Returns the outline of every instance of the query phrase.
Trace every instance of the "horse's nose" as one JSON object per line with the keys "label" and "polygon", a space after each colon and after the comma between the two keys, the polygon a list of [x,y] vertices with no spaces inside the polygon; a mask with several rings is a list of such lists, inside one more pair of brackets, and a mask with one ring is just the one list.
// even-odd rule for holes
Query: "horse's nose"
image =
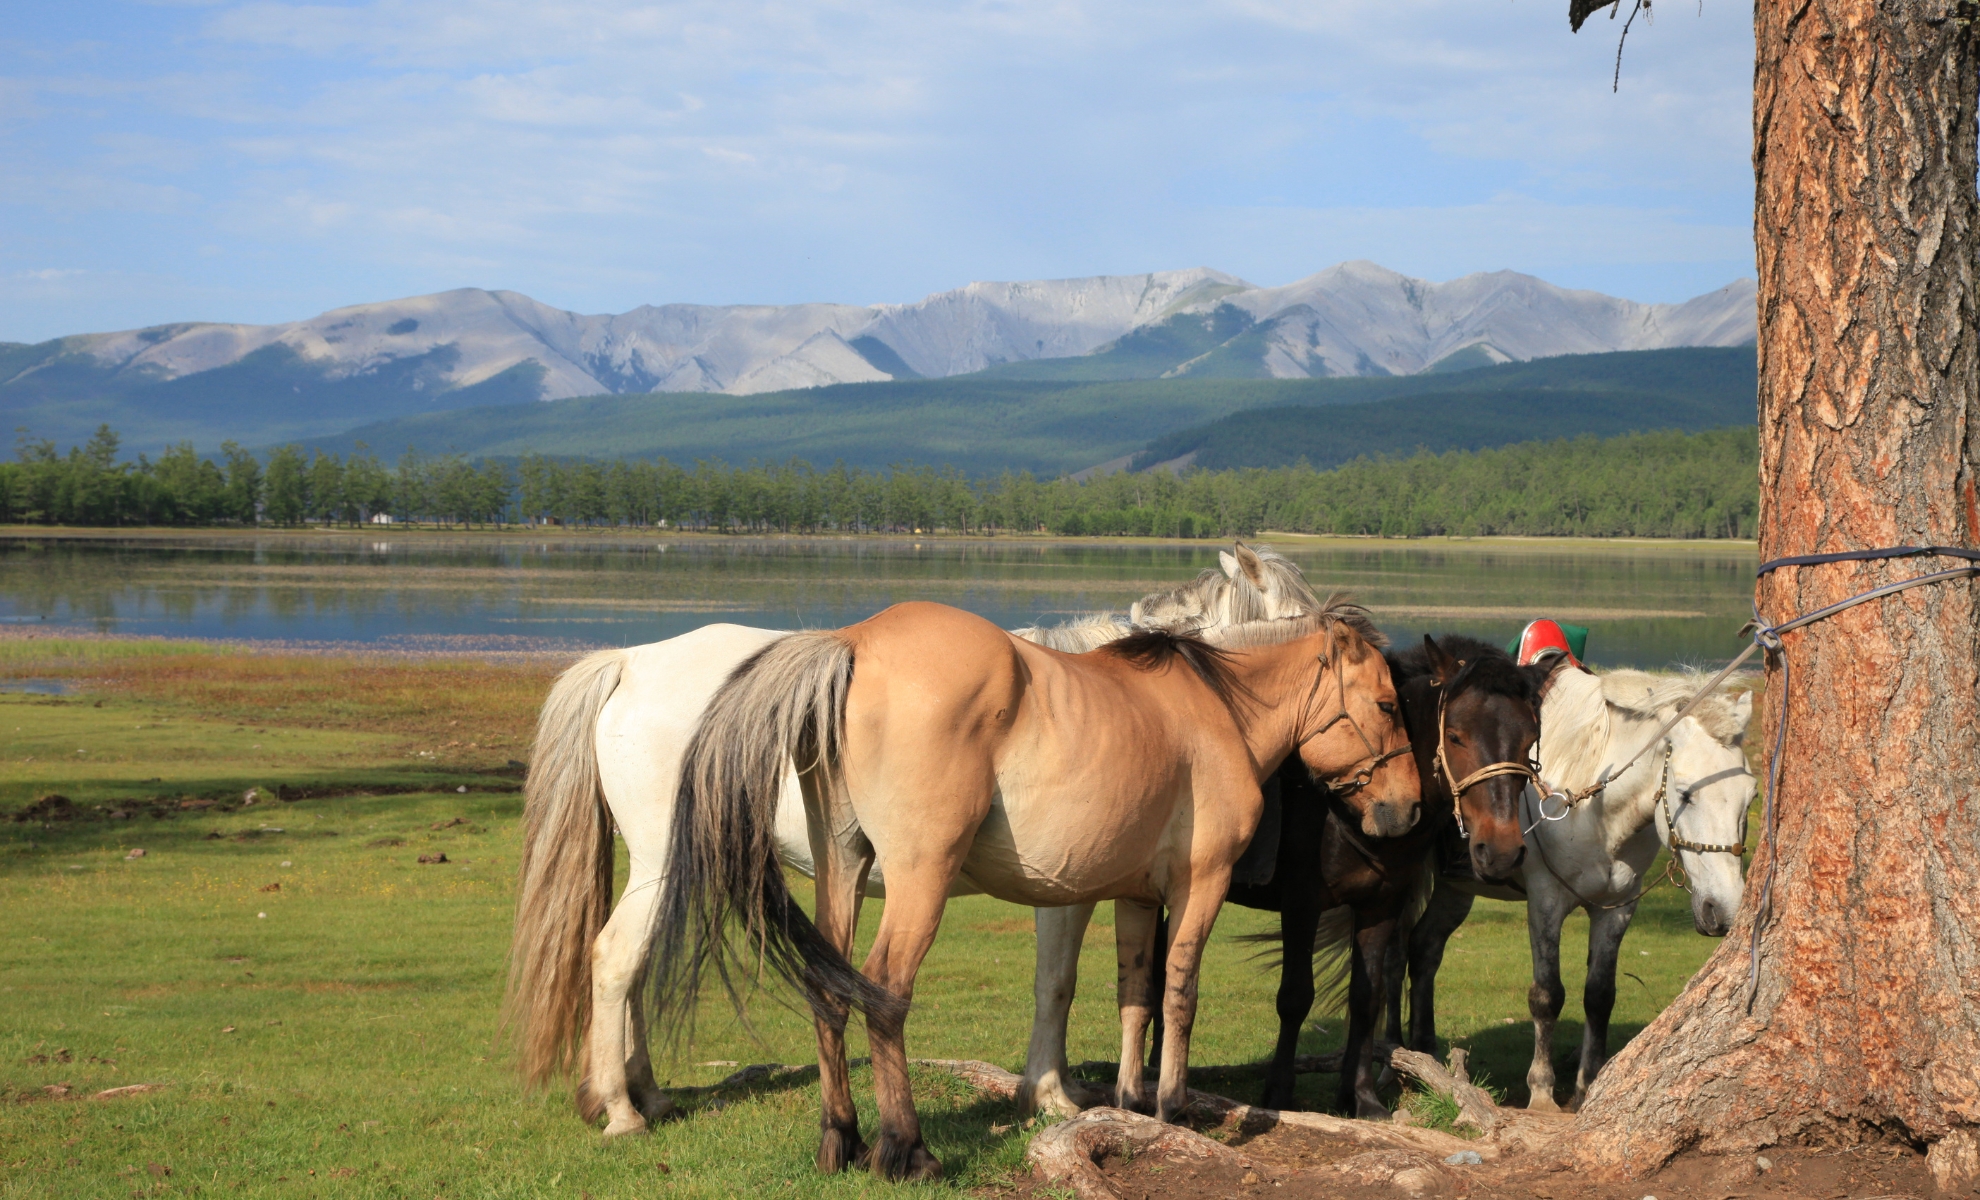
{"label": "horse's nose", "polygon": [[1477,875],[1484,879],[1498,879],[1507,877],[1517,869],[1524,857],[1524,845],[1508,853],[1488,842],[1474,841],[1471,847],[1472,862]]}
{"label": "horse's nose", "polygon": [[1415,826],[1420,816],[1420,800],[1406,803],[1378,802],[1371,804],[1365,813],[1362,822],[1362,831],[1369,836],[1382,837],[1397,837],[1406,833]]}
{"label": "horse's nose", "polygon": [[1730,927],[1729,917],[1718,902],[1709,898],[1702,898],[1694,909],[1694,923],[1698,933],[1706,936],[1721,937],[1726,935]]}

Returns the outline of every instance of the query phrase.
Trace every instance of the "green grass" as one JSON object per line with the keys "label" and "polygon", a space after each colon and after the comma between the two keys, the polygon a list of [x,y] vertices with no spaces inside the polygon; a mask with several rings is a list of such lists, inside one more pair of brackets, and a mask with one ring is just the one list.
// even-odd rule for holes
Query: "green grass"
{"label": "green grass", "polygon": [[[66,822],[0,821],[0,907],[13,923],[0,953],[0,1196],[254,1195],[583,1197],[894,1194],[862,1173],[822,1179],[813,1173],[818,1089],[805,1071],[698,1099],[687,1118],[608,1145],[573,1115],[567,1089],[524,1096],[508,1070],[496,1023],[518,845],[520,797],[511,791],[431,789],[395,795],[336,794],[225,811],[219,806],[112,820],[88,810]],[[294,659],[221,652],[190,676],[185,656],[131,654],[59,704],[5,696],[9,808],[20,806],[18,749],[98,737],[103,757],[41,774],[34,785],[105,796],[158,776],[181,790],[284,771],[299,785],[343,771],[407,772],[396,757],[454,720],[474,721],[476,741],[507,743],[525,734],[531,713],[517,698],[542,691],[541,668],[398,668],[372,660]],[[921,976],[908,1038],[911,1054],[1020,1064],[1030,1018],[1031,920],[1026,911],[981,897],[954,901]],[[1521,1103],[1529,1045],[1524,917],[1518,907],[1481,901],[1451,946],[1440,983],[1440,1027],[1472,1048],[1473,1065]],[[1273,928],[1271,915],[1230,908],[1207,955],[1192,1082],[1248,1099],[1275,1033],[1274,984],[1233,935]],[[931,1143],[957,1188],[979,1187],[1009,1177],[1029,1135],[1008,1103],[983,1099],[943,1074],[922,1070],[915,1080]],[[1692,933],[1682,894],[1665,889],[1647,899],[1630,933],[1615,1025],[1618,1045],[1673,997],[1713,945]],[[766,994],[753,1004],[754,1040],[721,1008],[704,1007],[697,1041],[660,1073],[679,1086],[711,1084],[734,1069],[707,1061],[810,1063],[810,1024]],[[1115,1058],[1110,912],[1103,906],[1086,943],[1070,1045],[1073,1061]],[[270,665],[294,672],[308,696],[343,672],[349,682],[338,713],[266,704]],[[1564,1058],[1574,1047],[1585,921],[1574,920],[1564,950],[1570,999],[1555,1050]],[[1303,1053],[1337,1046],[1342,1022],[1323,1016],[1308,1030]],[[265,722],[235,732],[244,695],[261,697]],[[97,1101],[84,1096],[139,1082],[166,1085],[155,1092]],[[1335,1080],[1306,1076],[1301,1098],[1318,1107]],[[874,1126],[869,1075],[854,1073],[867,1128]],[[362,727],[394,713],[414,727],[402,735]],[[47,658],[7,664],[7,675],[50,670]],[[411,690],[422,673],[431,681],[423,716]]]}

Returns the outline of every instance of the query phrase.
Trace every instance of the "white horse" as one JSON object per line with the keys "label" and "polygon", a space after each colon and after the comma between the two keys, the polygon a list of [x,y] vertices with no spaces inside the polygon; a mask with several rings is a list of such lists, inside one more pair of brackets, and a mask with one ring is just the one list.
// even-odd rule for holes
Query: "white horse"
{"label": "white horse", "polygon": [[[1551,1042],[1565,995],[1559,968],[1560,933],[1566,917],[1578,907],[1590,914],[1584,1033],[1575,1087],[1566,1109],[1576,1110],[1608,1056],[1608,1025],[1614,1003],[1619,949],[1660,848],[1670,848],[1689,887],[1695,928],[1706,936],[1724,936],[1742,900],[1741,854],[1755,784],[1741,743],[1752,712],[1752,693],[1719,691],[1652,745],[1649,740],[1703,685],[1702,677],[1618,670],[1596,675],[1564,665],[1551,678],[1541,706],[1540,775],[1552,797],[1526,789],[1527,852],[1521,889],[1479,883],[1454,854],[1444,857],[1430,901],[1407,942],[1412,1010],[1408,1046],[1435,1054],[1434,984],[1446,943],[1479,895],[1526,902],[1534,981],[1528,997],[1536,1044],[1527,1077],[1531,1109],[1558,1112]],[[1389,1037],[1401,1041],[1401,958],[1391,957]],[[1607,778],[1607,786],[1576,805],[1562,799]]]}
{"label": "white horse", "polygon": [[[607,1137],[639,1132],[675,1106],[653,1080],[639,995],[649,952],[659,883],[666,865],[681,759],[709,701],[738,664],[782,633],[731,625],[710,625],[664,642],[592,654],[559,676],[541,712],[526,791],[525,838],[505,1014],[519,1032],[523,1073],[534,1084],[581,1065],[576,1101],[587,1121],[605,1114]],[[1213,640],[1223,628],[1317,611],[1323,606],[1289,559],[1239,544],[1193,582],[1137,601],[1128,615],[1097,613],[1062,626],[1016,631],[1028,640],[1069,652],[1088,651],[1141,627],[1194,633]],[[782,862],[810,875],[812,844],[795,770],[786,775],[775,831]],[[629,878],[616,910],[611,906],[614,825],[629,849]],[[1062,937],[1070,921],[1055,910],[1039,909],[1040,930]],[[1070,1003],[1071,976],[1040,977],[1039,990],[1063,988]],[[884,896],[883,864],[874,865],[866,894]],[[1046,1098],[1059,1111],[1078,1108],[1062,1091]]]}

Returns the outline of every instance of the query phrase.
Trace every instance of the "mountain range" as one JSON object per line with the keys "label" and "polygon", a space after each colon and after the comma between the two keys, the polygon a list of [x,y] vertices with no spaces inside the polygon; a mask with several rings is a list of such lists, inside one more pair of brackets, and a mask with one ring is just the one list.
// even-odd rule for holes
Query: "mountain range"
{"label": "mountain range", "polygon": [[186,323],[20,344],[0,343],[0,418],[59,440],[80,438],[99,421],[111,422],[140,450],[187,438],[206,448],[226,437],[252,444],[316,438],[425,413],[575,397],[659,393],[751,395],[839,385],[977,375],[999,380],[1281,379],[1415,375],[1563,355],[1690,346],[1734,346],[1754,341],[1754,284],[1744,279],[1681,304],[1640,304],[1504,270],[1432,284],[1365,262],[1350,261],[1281,287],[1260,287],[1213,269],[1016,283],[975,283],[909,304],[661,305],[609,316],[569,313],[514,292],[467,289],[338,309],[307,320],[277,325]]}

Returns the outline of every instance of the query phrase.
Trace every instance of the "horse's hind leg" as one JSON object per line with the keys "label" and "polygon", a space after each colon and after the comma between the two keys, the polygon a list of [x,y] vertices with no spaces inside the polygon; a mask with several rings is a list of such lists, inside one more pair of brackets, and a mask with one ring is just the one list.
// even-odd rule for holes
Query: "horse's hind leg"
{"label": "horse's hind leg", "polygon": [[[607,1138],[646,1131],[650,1117],[662,1116],[673,1105],[655,1089],[637,1105],[629,1091],[629,1067],[636,1079],[645,1063],[643,1032],[633,993],[644,978],[658,891],[657,880],[633,880],[592,948],[592,1011],[587,1072],[575,1096],[581,1114],[590,1121],[603,1114],[608,1120],[604,1133]],[[643,1083],[651,1085],[650,1067],[645,1068]]]}
{"label": "horse's hind leg", "polygon": [[1591,914],[1587,971],[1584,993],[1584,1034],[1574,1091],[1565,1107],[1569,1111],[1578,1111],[1590,1086],[1606,1062],[1609,1023],[1616,996],[1619,946],[1633,917],[1634,903],[1616,908],[1597,910]]}
{"label": "horse's hind leg", "polygon": [[[1390,1039],[1420,1052],[1436,1055],[1438,1051],[1435,1021],[1435,993],[1436,981],[1449,939],[1471,911],[1475,897],[1439,879],[1424,912],[1418,916],[1407,943],[1410,996],[1409,1040],[1405,1041],[1393,1031]],[[1391,997],[1391,1010],[1398,1005],[1399,997]],[[1392,948],[1390,958],[1395,959],[1396,951]]]}
{"label": "horse's hind leg", "polygon": [[[829,819],[828,802],[811,775],[801,779],[816,880],[814,924],[824,939],[844,957],[850,958],[861,903],[873,861],[872,847],[857,827]],[[821,1082],[821,1137],[815,1163],[821,1172],[834,1173],[867,1163],[869,1151],[859,1133],[857,1109],[851,1093],[844,1038],[849,1009],[844,1004],[826,997],[815,1016]],[[834,837],[833,829],[845,831]]]}
{"label": "horse's hind leg", "polygon": [[1154,978],[1157,949],[1158,910],[1153,906],[1129,900],[1116,900],[1115,919],[1117,962],[1117,998],[1122,1026],[1122,1039],[1115,1095],[1116,1107],[1143,1113],[1149,1110],[1143,1082],[1143,1047],[1156,992],[1150,981]]}
{"label": "horse's hind leg", "polygon": [[887,900],[874,943],[863,969],[866,976],[901,999],[900,1016],[883,1018],[868,1012],[868,1028],[881,1128],[868,1163],[873,1173],[886,1180],[930,1181],[941,1178],[942,1166],[926,1147],[912,1093],[905,1048],[904,1023],[918,969],[937,932],[955,869],[951,863],[916,871],[897,870],[890,861],[887,879]]}
{"label": "horse's hind leg", "polygon": [[1081,945],[1094,908],[1092,904],[1034,910],[1037,936],[1034,1021],[1025,1071],[1016,1096],[1021,1117],[1042,1109],[1056,1116],[1069,1117],[1077,1114],[1082,1106],[1072,1093],[1066,1051],[1069,1012],[1074,998]]}
{"label": "horse's hind leg", "polygon": [[648,1040],[648,1027],[644,1012],[642,994],[644,978],[634,983],[628,997],[629,1035],[632,1051],[627,1061],[627,1080],[629,1100],[650,1124],[672,1114],[678,1107],[659,1085],[653,1073]]}

